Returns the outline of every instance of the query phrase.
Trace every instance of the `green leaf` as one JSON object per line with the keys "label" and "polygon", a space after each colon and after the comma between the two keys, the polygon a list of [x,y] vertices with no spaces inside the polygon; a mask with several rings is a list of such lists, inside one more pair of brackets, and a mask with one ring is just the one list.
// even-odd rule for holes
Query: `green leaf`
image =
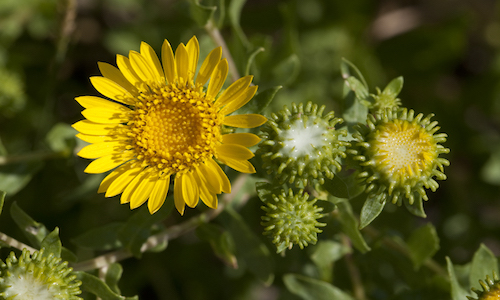
{"label": "green leaf", "polygon": [[450,279],[451,293],[451,300],[462,300],[467,299],[467,296],[470,296],[470,293],[467,293],[466,290],[461,287],[456,276],[454,267],[449,257],[446,257],[448,274]]}
{"label": "green leaf", "polygon": [[426,218],[427,217],[423,207],[423,200],[420,194],[416,193],[414,193],[414,203],[410,204],[408,199],[405,197],[403,201],[408,211],[414,215],[422,218]]}
{"label": "green leaf", "polygon": [[275,82],[282,83],[284,85],[288,85],[294,82],[300,72],[301,67],[300,60],[296,54],[292,54],[278,64],[272,71]]}
{"label": "green leaf", "polygon": [[45,249],[44,256],[48,256],[51,252],[53,254],[57,257],[61,257],[61,252],[62,244],[59,237],[59,228],[56,227],[53,231],[46,236],[41,242],[41,244],[40,248],[44,248]]}
{"label": "green leaf", "polygon": [[19,207],[15,201],[10,208],[10,212],[11,216],[17,225],[32,245],[36,248],[40,248],[41,242],[49,233],[46,227],[42,224],[34,220]]}
{"label": "green leaf", "polygon": [[262,47],[258,47],[251,53],[247,61],[247,62],[244,75],[246,75],[244,76],[250,75],[250,69],[257,55],[258,54],[266,50]]}
{"label": "green leaf", "polygon": [[136,300],[140,299],[137,296],[133,297],[125,297],[120,295],[116,293],[104,282],[95,276],[85,272],[79,271],[77,272],[72,272],[77,276],[76,279],[82,281],[81,289],[89,292],[95,295],[103,300]]}
{"label": "green leaf", "polygon": [[410,257],[416,270],[419,269],[424,262],[435,254],[439,248],[439,238],[436,231],[434,226],[430,222],[414,231],[407,241],[407,245],[410,252]]}
{"label": "green leaf", "polygon": [[119,239],[118,234],[119,230],[123,227],[124,223],[120,222],[113,222],[97,228],[92,229],[76,237],[71,240],[74,244],[81,247],[88,248],[95,250],[111,250],[116,249],[122,247],[122,244]]}
{"label": "green leaf", "polygon": [[283,276],[283,280],[288,290],[294,294],[305,300],[356,300],[348,294],[344,292],[340,289],[326,282],[301,275],[297,274],[286,274]]}
{"label": "green leaf", "polygon": [[481,244],[478,250],[475,253],[471,265],[470,277],[469,278],[470,286],[479,290],[482,290],[479,280],[485,281],[487,275],[491,277],[493,273],[499,274],[498,261],[496,257],[488,247],[483,244]]}
{"label": "green leaf", "polygon": [[28,162],[5,165],[0,167],[0,190],[1,190],[12,196],[18,192],[28,184],[34,174],[40,170],[43,164],[42,162],[38,161],[32,161]]}
{"label": "green leaf", "polygon": [[118,263],[114,263],[110,265],[109,264],[105,277],[105,282],[111,290],[115,293],[119,294],[121,293],[119,287],[118,288],[118,283],[122,275],[123,271],[123,270],[122,266]]}
{"label": "green leaf", "polygon": [[232,237],[223,227],[209,223],[205,223],[201,225],[196,229],[197,236],[204,240],[209,242],[216,256],[218,257],[228,265],[232,266],[233,268],[237,268],[237,260],[235,254],[235,246],[234,241]]}
{"label": "green leaf", "polygon": [[353,214],[351,204],[347,201],[339,201],[336,203],[339,211],[339,219],[342,225],[343,232],[349,236],[353,244],[360,252],[365,253],[371,250],[364,239],[359,229],[358,222]]}
{"label": "green leaf", "polygon": [[5,200],[6,192],[0,190],[0,215],[3,209],[4,202]]}
{"label": "green leaf", "polygon": [[139,258],[142,256],[141,247],[151,235],[151,228],[153,225],[166,219],[172,210],[174,201],[172,199],[168,198],[164,205],[155,214],[151,215],[148,210],[147,206],[140,207],[136,213],[132,215],[118,232],[118,237],[123,246],[131,252],[135,257]]}
{"label": "green leaf", "polygon": [[216,6],[205,6],[200,4],[198,0],[190,0],[190,10],[191,16],[200,27],[203,27],[209,22],[217,8]]}
{"label": "green leaf", "polygon": [[58,153],[62,153],[66,155],[71,154],[76,143],[75,136],[78,132],[73,128],[69,125],[65,123],[58,123],[50,130],[46,137],[46,141],[50,147],[52,151]]}
{"label": "green leaf", "polygon": [[404,78],[401,76],[392,80],[384,89],[382,93],[389,96],[393,98],[396,98],[401,91],[403,87]]}
{"label": "green leaf", "polygon": [[356,78],[352,76],[346,79],[345,82],[348,88],[350,88],[355,94],[357,98],[357,99],[362,100],[360,101],[365,100],[369,97],[369,93],[366,87]]}
{"label": "green leaf", "polygon": [[219,217],[234,240],[238,262],[244,262],[248,269],[253,274],[267,285],[269,285],[274,281],[273,262],[269,249],[265,245],[254,233],[239,214],[231,208],[227,208]]}
{"label": "green leaf", "polygon": [[231,26],[243,45],[247,50],[247,51],[252,48],[252,46],[245,34],[240,25],[240,20],[241,14],[243,7],[247,0],[231,0],[229,4],[228,11],[228,15],[230,22]]}
{"label": "green leaf", "polygon": [[356,77],[362,84],[367,91],[368,89],[368,85],[362,74],[359,70],[353,63],[348,60],[344,58],[343,57],[340,66],[342,77],[345,81],[346,80],[350,77]]}
{"label": "green leaf", "polygon": [[383,199],[383,194],[370,194],[365,201],[361,211],[360,219],[360,223],[359,230],[365,227],[371,223],[382,211],[386,203]]}
{"label": "green leaf", "polygon": [[321,240],[315,245],[311,246],[312,252],[310,257],[320,272],[322,280],[327,281],[331,281],[333,276],[332,268],[334,262],[340,259],[345,255],[351,252],[351,248],[336,241],[330,240]]}
{"label": "green leaf", "polygon": [[359,185],[355,177],[356,173],[354,173],[347,176],[343,176],[340,174],[336,174],[333,179],[325,178],[325,182],[323,188],[327,191],[333,196],[339,198],[352,199],[354,198],[363,192],[364,188],[363,186]]}

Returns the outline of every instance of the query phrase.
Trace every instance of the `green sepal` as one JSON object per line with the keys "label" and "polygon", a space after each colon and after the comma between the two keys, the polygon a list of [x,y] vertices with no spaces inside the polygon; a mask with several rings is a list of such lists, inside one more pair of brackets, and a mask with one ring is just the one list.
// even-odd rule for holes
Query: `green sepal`
{"label": "green sepal", "polygon": [[132,253],[135,257],[139,258],[142,256],[141,247],[151,235],[153,225],[166,219],[172,210],[174,203],[173,199],[168,199],[158,212],[151,215],[146,205],[138,208],[137,212],[132,215],[118,232],[118,237],[123,246]]}
{"label": "green sepal", "polygon": [[384,94],[393,98],[396,98],[399,94],[401,91],[403,87],[404,80],[402,76],[399,76],[391,81],[384,89],[382,92],[382,94]]}
{"label": "green sepal", "polygon": [[196,228],[196,233],[199,238],[206,241],[210,243],[215,255],[218,257],[228,265],[234,268],[238,268],[235,252],[235,246],[233,238],[223,227],[214,224],[208,223],[204,223]]}
{"label": "green sepal", "polygon": [[493,272],[499,275],[498,261],[494,254],[488,247],[483,244],[482,243],[475,253],[472,260],[471,264],[471,268],[470,272],[469,281],[471,287],[477,289],[481,289],[481,285],[479,284],[479,280],[483,280],[487,275],[491,275]]}
{"label": "green sepal", "polygon": [[78,277],[75,277],[83,283],[80,287],[83,290],[91,293],[103,300],[139,300],[138,296],[130,297],[125,297],[120,295],[116,293],[104,282],[95,276],[85,272],[80,271],[76,272],[72,272]]}
{"label": "green sepal", "polygon": [[440,248],[439,243],[439,238],[436,231],[435,227],[430,223],[429,223],[415,230],[408,239],[406,243],[410,254],[410,257],[413,263],[415,270],[418,270],[425,261],[432,257]]}
{"label": "green sepal", "polygon": [[463,300],[468,298],[466,297],[471,295],[469,293],[461,286],[459,282],[456,274],[455,269],[449,257],[446,257],[447,265],[447,269],[450,281],[451,295],[451,300]]}
{"label": "green sepal", "polygon": [[370,224],[383,210],[385,206],[386,202],[382,194],[369,194],[361,209],[359,230],[363,228]]}
{"label": "green sepal", "polygon": [[200,4],[198,0],[191,0],[189,1],[190,5],[190,12],[191,16],[197,24],[201,27],[205,26],[210,20],[214,14],[217,8],[216,6],[205,6]]}
{"label": "green sepal", "polygon": [[84,233],[79,235],[71,240],[71,242],[80,247],[87,248],[94,250],[112,250],[117,249],[122,247],[122,244],[117,234],[124,225],[124,222],[113,222],[103,226],[91,229]]}
{"label": "green sepal", "polygon": [[45,237],[41,242],[41,243],[40,247],[45,249],[44,256],[48,256],[48,255],[52,254],[56,257],[61,257],[61,254],[62,244],[59,237],[59,229],[57,226],[52,232],[45,236]]}
{"label": "green sepal", "polygon": [[121,292],[118,286],[118,283],[121,278],[123,271],[121,264],[117,263],[113,263],[108,266],[107,271],[105,277],[105,282],[112,291],[117,294],[121,294]]}
{"label": "green sepal", "polygon": [[274,280],[274,263],[269,250],[261,240],[254,233],[248,226],[243,218],[234,210],[230,208],[227,208],[219,217],[225,228],[227,228],[233,239],[235,244],[236,256],[240,265],[245,265],[251,273],[267,285],[271,285]]}
{"label": "green sepal", "polygon": [[342,230],[351,240],[355,248],[361,252],[365,253],[371,250],[371,249],[366,242],[360,231],[358,222],[353,213],[352,208],[350,204],[347,200],[343,199],[339,199],[334,202],[336,204],[339,211],[339,220],[342,226]]}
{"label": "green sepal", "polygon": [[297,274],[285,274],[283,277],[283,281],[288,290],[292,293],[298,296],[302,299],[307,300],[356,300],[345,292],[329,283],[320,280]]}
{"label": "green sepal", "polygon": [[36,248],[40,248],[41,242],[49,233],[48,229],[41,223],[35,221],[17,205],[17,202],[13,202],[10,208],[10,214],[14,221],[29,241],[31,245]]}

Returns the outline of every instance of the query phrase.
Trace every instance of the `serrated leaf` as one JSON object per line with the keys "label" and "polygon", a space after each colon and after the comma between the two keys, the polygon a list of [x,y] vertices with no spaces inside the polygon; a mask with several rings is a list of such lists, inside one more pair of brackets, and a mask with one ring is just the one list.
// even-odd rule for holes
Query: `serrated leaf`
{"label": "serrated leaf", "polygon": [[424,262],[435,254],[439,248],[439,238],[436,231],[434,226],[430,222],[414,231],[407,241],[407,245],[410,252],[410,257],[416,270],[419,269]]}
{"label": "serrated leaf", "polygon": [[396,98],[399,94],[401,91],[403,87],[404,80],[402,76],[401,76],[392,80],[384,89],[382,93],[386,95],[393,97],[391,98]]}
{"label": "serrated leaf", "polygon": [[18,192],[28,184],[34,174],[39,170],[40,170],[43,164],[41,161],[31,161],[22,163],[5,165],[0,167],[0,190],[5,192],[11,196],[15,195]]}
{"label": "serrated leaf", "polygon": [[356,249],[363,253],[365,253],[371,250],[364,239],[359,229],[358,222],[353,214],[351,204],[347,201],[339,201],[336,203],[339,211],[339,219],[342,225],[342,229],[345,234],[348,235]]}
{"label": "serrated leaf", "polygon": [[190,10],[191,16],[197,24],[201,27],[205,26],[209,21],[212,17],[217,8],[216,6],[205,6],[200,4],[198,0],[190,0]]}
{"label": "serrated leaf", "polygon": [[74,244],[81,247],[88,248],[95,250],[111,250],[116,249],[122,247],[122,243],[120,241],[118,237],[118,233],[124,224],[123,222],[113,222],[97,228],[92,229],[76,237],[71,240]]}
{"label": "serrated leaf", "polygon": [[40,248],[42,240],[46,237],[49,232],[46,227],[42,224],[34,220],[17,205],[17,202],[14,202],[10,208],[10,214],[14,221],[29,241],[34,248]]}
{"label": "serrated leaf", "polygon": [[446,257],[448,274],[450,279],[451,295],[451,300],[462,300],[467,299],[467,296],[470,296],[470,293],[467,293],[466,290],[461,287],[457,279],[457,277],[455,273],[454,267],[449,257]]}
{"label": "serrated leaf", "polygon": [[326,282],[301,275],[297,274],[286,274],[283,276],[283,280],[288,290],[294,294],[305,300],[353,300],[355,299],[340,289]]}
{"label": "serrated leaf", "polygon": [[89,292],[95,295],[103,300],[138,300],[138,296],[132,297],[125,297],[118,294],[112,291],[108,285],[97,277],[85,272],[79,271],[77,272],[72,272],[77,276],[76,279],[82,281],[81,289],[85,291]]}
{"label": "serrated leaf", "polygon": [[166,219],[172,210],[174,200],[169,198],[165,202],[163,206],[155,214],[151,215],[148,210],[147,206],[140,207],[136,213],[131,216],[118,232],[118,237],[123,246],[131,252],[135,257],[139,258],[142,256],[141,247],[151,235],[151,228],[153,225]]}
{"label": "serrated leaf", "polygon": [[105,282],[111,290],[115,293],[119,294],[121,293],[119,287],[118,288],[118,283],[122,275],[123,271],[123,270],[122,266],[118,263],[114,263],[109,265],[105,276]]}
{"label": "serrated leaf", "polygon": [[219,217],[234,240],[238,261],[244,261],[249,271],[266,284],[269,285],[274,281],[274,264],[269,250],[265,245],[248,226],[241,216],[237,212],[230,208],[227,208]]}
{"label": "serrated leaf", "polygon": [[469,278],[470,286],[479,290],[482,290],[479,280],[485,281],[486,276],[492,276],[493,272],[499,275],[498,261],[494,254],[488,247],[483,244],[481,244],[478,250],[475,253],[471,265],[470,277]]}
{"label": "serrated leaf", "polygon": [[45,249],[44,256],[48,256],[51,252],[54,256],[59,257],[61,256],[61,252],[62,244],[59,237],[59,229],[57,226],[53,231],[46,236],[41,242],[40,248],[44,248]]}
{"label": "serrated leaf", "polygon": [[370,194],[365,201],[361,211],[359,230],[369,225],[382,211],[387,201],[383,200],[383,194]]}
{"label": "serrated leaf", "polygon": [[414,203],[410,204],[408,199],[405,197],[403,201],[408,211],[414,215],[422,218],[426,218],[427,217],[423,207],[423,200],[420,194],[416,193],[414,193]]}

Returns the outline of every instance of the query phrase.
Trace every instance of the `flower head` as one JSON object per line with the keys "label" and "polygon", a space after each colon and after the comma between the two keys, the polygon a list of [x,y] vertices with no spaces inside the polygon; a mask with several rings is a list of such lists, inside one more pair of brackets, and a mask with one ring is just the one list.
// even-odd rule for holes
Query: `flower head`
{"label": "flower head", "polygon": [[266,201],[262,209],[267,213],[262,218],[261,224],[266,228],[264,234],[272,236],[274,245],[276,244],[278,253],[286,249],[291,249],[295,243],[302,249],[310,244],[315,244],[317,241],[317,234],[322,232],[319,228],[327,225],[316,220],[323,217],[322,208],[315,205],[317,199],[309,200],[309,195],[301,189],[295,196],[291,188],[287,194],[283,189],[279,195],[272,194],[271,201]]}
{"label": "flower head", "polygon": [[301,184],[304,186],[316,179],[320,184],[324,184],[324,177],[333,178],[335,172],[339,171],[341,167],[337,159],[346,155],[341,148],[349,143],[339,141],[338,137],[347,133],[343,130],[336,130],[335,125],[342,122],[342,119],[334,117],[334,112],[332,111],[323,116],[324,106],[319,107],[309,102],[304,106],[301,102],[298,106],[293,103],[291,111],[285,106],[283,110],[276,114],[272,114],[271,119],[261,128],[263,141],[259,146],[259,152],[263,160],[263,167],[269,174],[273,173],[277,178],[279,183],[295,183],[297,187]]}
{"label": "flower head", "polygon": [[12,251],[5,262],[0,261],[0,298],[12,300],[51,300],[55,299],[68,300],[76,300],[82,298],[75,296],[81,293],[79,287],[82,283],[75,279],[76,275],[69,275],[73,269],[67,267],[67,262],[61,263],[61,259],[56,257],[52,254],[44,256],[44,249],[34,252],[31,256],[28,250],[24,249],[19,260]]}
{"label": "flower head", "polygon": [[174,201],[177,209],[182,215],[186,206],[195,207],[200,199],[211,208],[217,208],[217,194],[231,192],[230,181],[215,160],[219,161],[240,172],[251,173],[256,171],[248,160],[255,155],[247,148],[256,144],[261,140],[255,135],[250,133],[225,134],[223,127],[253,128],[265,124],[266,118],[257,114],[229,115],[251,100],[258,86],[250,86],[253,76],[246,76],[236,81],[219,95],[228,73],[227,59],[221,59],[222,51],[219,47],[210,52],[196,74],[199,54],[199,45],[195,36],[186,45],[181,43],[174,53],[168,41],[163,42],[161,63],[153,49],[143,41],[140,47],[140,52],[130,51],[129,57],[117,55],[117,68],[106,63],[98,63],[103,77],[91,77],[91,82],[100,93],[110,99],[88,96],[75,98],[85,109],[82,113],[86,119],[76,123],[72,126],[80,132],[77,137],[92,144],[85,147],[77,154],[84,158],[95,159],[84,171],[88,173],[101,173],[113,170],[101,183],[98,192],[105,192],[106,198],[121,194],[121,203],[130,203],[131,209],[139,207],[149,199],[148,208],[151,213],[156,212],[164,202],[169,188],[170,178],[174,176]]}
{"label": "flower head", "polygon": [[485,282],[481,280],[479,282],[483,290],[481,291],[478,290],[474,288],[471,290],[476,293],[478,297],[477,299],[467,296],[469,300],[496,300],[500,299],[500,280],[497,275],[496,272],[493,272],[493,280],[488,276],[486,276],[486,282]]}
{"label": "flower head", "polygon": [[424,187],[435,191],[439,186],[435,179],[445,180],[444,167],[449,165],[449,161],[438,156],[443,153],[449,153],[448,149],[439,144],[446,141],[447,134],[443,133],[435,134],[439,129],[436,121],[431,121],[432,114],[424,118],[422,113],[415,116],[413,110],[401,109],[388,109],[375,116],[369,115],[366,125],[357,125],[358,132],[352,136],[358,141],[347,151],[358,164],[360,171],[358,176],[361,181],[367,185],[366,192],[382,195],[381,201],[390,200],[394,203],[400,203],[403,198],[407,199],[409,204],[413,204],[414,198],[418,196],[425,200],[428,200]]}

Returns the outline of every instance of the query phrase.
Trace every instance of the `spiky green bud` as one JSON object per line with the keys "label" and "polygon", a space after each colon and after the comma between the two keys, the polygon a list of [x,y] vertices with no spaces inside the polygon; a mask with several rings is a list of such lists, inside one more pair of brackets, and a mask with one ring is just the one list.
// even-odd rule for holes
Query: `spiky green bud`
{"label": "spiky green bud", "polygon": [[493,272],[493,280],[488,276],[486,276],[486,278],[485,282],[481,280],[479,280],[479,282],[482,288],[482,291],[478,290],[474,288],[470,289],[477,294],[478,298],[474,298],[467,296],[468,299],[473,300],[496,300],[500,299],[500,280],[497,275],[496,272]]}

